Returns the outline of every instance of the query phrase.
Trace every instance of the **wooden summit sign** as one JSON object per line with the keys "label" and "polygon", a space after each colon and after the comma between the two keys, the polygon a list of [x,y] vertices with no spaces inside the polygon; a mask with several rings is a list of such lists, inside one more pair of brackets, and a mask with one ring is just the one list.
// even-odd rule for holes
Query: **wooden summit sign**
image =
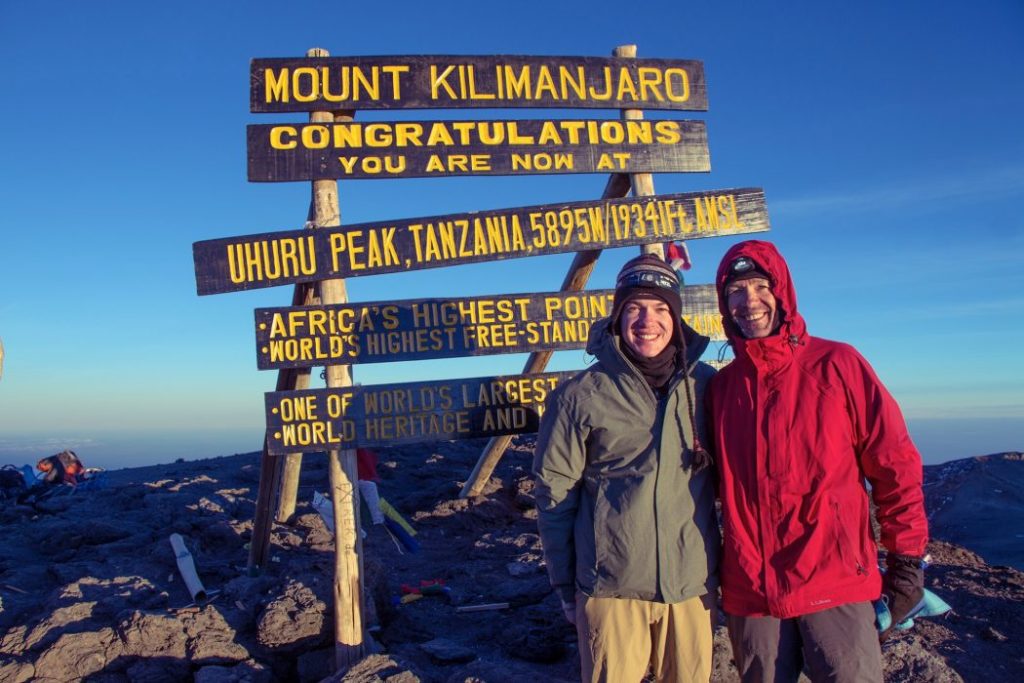
{"label": "wooden summit sign", "polygon": [[546,398],[559,383],[575,376],[575,371],[418,382],[387,385],[361,386],[265,393],[268,453],[281,455],[290,453],[366,447],[386,447],[405,443],[485,437],[537,431]]}
{"label": "wooden summit sign", "polygon": [[589,173],[709,172],[710,164],[705,124],[701,121],[675,120],[545,120],[447,120],[356,123],[263,124],[247,126],[248,179],[257,183],[325,179],[382,179],[408,177]]}
{"label": "wooden summit sign", "polygon": [[535,107],[576,108],[707,110],[703,62],[691,60],[575,57],[503,56],[389,56],[296,58],[265,58],[252,60],[250,70],[250,105],[253,113],[346,109],[491,108]]}
{"label": "wooden summit sign", "polygon": [[304,230],[269,233],[196,242],[193,249],[198,294],[203,295],[303,282],[370,275],[541,255],[767,231],[769,226],[763,191],[758,188],[747,188],[548,205]]}
{"label": "wooden summit sign", "polygon": [[[427,299],[318,306],[260,308],[255,311],[258,368],[266,369],[338,364],[374,363],[584,348],[593,323],[611,314],[614,289],[589,291],[499,295],[443,299]],[[683,318],[697,331],[718,340],[724,339],[714,285],[696,285],[683,288]]]}

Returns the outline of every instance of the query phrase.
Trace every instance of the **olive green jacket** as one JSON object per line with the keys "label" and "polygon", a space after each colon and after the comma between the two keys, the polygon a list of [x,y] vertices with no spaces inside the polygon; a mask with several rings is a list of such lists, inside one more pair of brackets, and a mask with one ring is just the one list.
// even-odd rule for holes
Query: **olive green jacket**
{"label": "olive green jacket", "polygon": [[[594,325],[586,348],[599,362],[558,387],[549,398],[540,426],[533,465],[539,529],[551,583],[564,601],[572,601],[576,589],[591,597],[614,597],[676,603],[716,589],[720,539],[714,504],[714,467],[693,471],[693,438],[682,371],[676,374],[665,397],[659,400],[644,378],[619,350],[620,337],[609,333],[607,318]],[[703,392],[715,370],[698,360],[709,340],[687,329],[687,367],[699,430],[703,428]]]}

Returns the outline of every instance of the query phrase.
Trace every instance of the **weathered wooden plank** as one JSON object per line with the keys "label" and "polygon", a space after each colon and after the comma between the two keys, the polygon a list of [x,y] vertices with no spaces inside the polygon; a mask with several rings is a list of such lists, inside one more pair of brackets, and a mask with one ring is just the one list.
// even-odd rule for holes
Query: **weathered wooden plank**
{"label": "weathered wooden plank", "polygon": [[572,377],[576,372],[545,373],[487,377],[285,392],[268,392],[265,396],[268,448],[270,453],[309,452],[360,446],[377,447],[441,440],[450,440],[536,432],[547,395],[560,383]]}
{"label": "weathered wooden plank", "polygon": [[352,277],[522,257],[766,231],[769,225],[763,190],[757,188],[742,188],[635,198],[610,199],[360,224],[312,231],[296,230],[194,242],[193,249],[198,294],[204,295],[340,277]]}
{"label": "weathered wooden plank", "polygon": [[389,179],[407,177],[424,177],[596,173],[708,172],[710,167],[706,128],[703,121],[673,120],[547,120],[500,120],[367,122],[251,125],[247,127],[248,179],[254,182],[280,182],[325,179]]}
{"label": "weathered wooden plank", "polygon": [[317,58],[260,58],[250,61],[250,101],[252,113],[349,109],[359,110],[433,108],[565,108],[707,110],[707,100],[703,63],[695,60],[661,59],[628,60],[611,58],[501,55],[489,56],[373,56]]}
{"label": "weathered wooden plank", "polygon": [[[614,289],[577,292],[556,292],[370,302],[355,304],[261,308],[255,310],[257,364],[260,369],[418,360],[585,348],[592,323],[611,314]],[[724,341],[714,285],[695,285],[684,288],[684,317],[702,333]]]}

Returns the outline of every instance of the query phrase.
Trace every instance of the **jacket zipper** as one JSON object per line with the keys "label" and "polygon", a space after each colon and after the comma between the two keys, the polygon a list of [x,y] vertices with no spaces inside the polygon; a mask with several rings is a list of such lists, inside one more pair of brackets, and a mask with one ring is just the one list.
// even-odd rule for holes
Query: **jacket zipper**
{"label": "jacket zipper", "polygon": [[[832,505],[834,513],[834,518],[836,526],[837,545],[839,546],[839,550],[840,556],[844,563],[849,562],[849,556],[846,547],[848,544],[848,536],[845,531],[845,527],[842,524],[840,512],[840,507],[838,501],[832,501]],[[855,558],[852,564],[855,566],[857,575],[867,575],[867,570],[862,564],[859,559]]]}

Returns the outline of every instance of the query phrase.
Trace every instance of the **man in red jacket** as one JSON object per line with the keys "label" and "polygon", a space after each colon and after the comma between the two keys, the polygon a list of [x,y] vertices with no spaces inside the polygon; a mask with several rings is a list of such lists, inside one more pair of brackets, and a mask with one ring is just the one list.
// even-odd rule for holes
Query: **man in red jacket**
{"label": "man in red jacket", "polygon": [[[871,602],[884,594],[896,625],[911,612],[923,596],[922,558],[927,541],[920,455],[911,441],[898,406],[863,357],[849,345],[810,336],[797,309],[795,293],[787,265],[772,243],[750,240],[731,247],[719,267],[716,282],[724,327],[737,358],[712,379],[707,396],[720,485],[724,530],[721,585],[734,657],[744,681],[795,681],[805,666],[812,681],[882,680],[881,655]],[[876,504],[888,571],[880,576],[865,479]]]}

